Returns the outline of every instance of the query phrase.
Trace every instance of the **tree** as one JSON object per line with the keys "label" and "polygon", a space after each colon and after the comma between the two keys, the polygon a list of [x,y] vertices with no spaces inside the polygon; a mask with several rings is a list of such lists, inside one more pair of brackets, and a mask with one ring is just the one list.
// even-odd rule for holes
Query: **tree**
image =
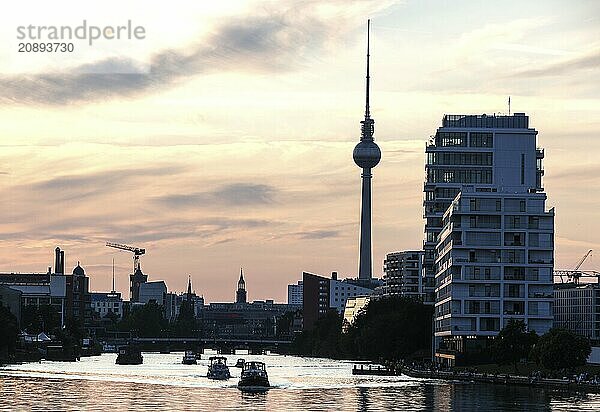
{"label": "tree", "polygon": [[554,370],[565,368],[571,368],[584,365],[591,351],[591,347],[589,339],[585,337],[564,329],[557,328],[553,328],[539,339],[538,343],[533,347],[531,355],[537,364],[547,369]]}
{"label": "tree", "polygon": [[499,364],[513,364],[516,372],[517,370],[517,365],[520,360],[528,357],[532,347],[538,341],[538,336],[534,331],[526,332],[526,325],[523,320],[509,319],[505,327],[501,330],[492,347],[492,354],[495,361]]}
{"label": "tree", "polygon": [[54,307],[50,305],[42,305],[38,306],[34,305],[28,305],[23,308],[22,315],[22,328],[28,332],[37,334],[41,332],[56,334],[60,332],[61,319],[60,315]]}
{"label": "tree", "polygon": [[132,310],[128,317],[120,322],[119,329],[123,331],[127,331],[136,332],[139,337],[157,337],[161,336],[163,330],[167,329],[168,323],[164,317],[162,306],[159,306],[156,302],[152,301],[143,306]]}
{"label": "tree", "polygon": [[311,330],[303,331],[294,341],[292,352],[304,356],[311,356],[335,358],[340,358],[344,356],[340,348],[340,341],[342,318],[335,310],[329,310],[326,315],[317,321]]}
{"label": "tree", "polygon": [[190,337],[193,335],[194,331],[198,329],[198,323],[196,319],[194,307],[194,302],[190,299],[186,299],[181,303],[178,316],[173,325],[173,331],[177,336],[184,337]]}
{"label": "tree", "polygon": [[392,360],[405,358],[420,353],[429,353],[431,346],[431,331],[433,310],[431,306],[425,305],[420,301],[412,298],[392,296],[384,299],[372,300],[363,312],[359,314],[342,337],[342,347],[347,356],[375,360],[381,358]]}

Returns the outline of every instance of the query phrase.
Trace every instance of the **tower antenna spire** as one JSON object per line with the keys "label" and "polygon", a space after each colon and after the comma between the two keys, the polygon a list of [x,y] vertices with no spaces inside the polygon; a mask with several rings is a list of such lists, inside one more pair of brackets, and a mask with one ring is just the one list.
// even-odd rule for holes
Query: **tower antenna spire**
{"label": "tower antenna spire", "polygon": [[114,295],[115,291],[115,274],[114,257],[112,260],[112,292]]}
{"label": "tower antenna spire", "polygon": [[366,96],[365,115],[365,119],[370,119],[370,104],[369,100],[370,82],[370,72],[369,68],[370,52],[370,19],[368,19],[367,38],[367,47],[366,70]]}

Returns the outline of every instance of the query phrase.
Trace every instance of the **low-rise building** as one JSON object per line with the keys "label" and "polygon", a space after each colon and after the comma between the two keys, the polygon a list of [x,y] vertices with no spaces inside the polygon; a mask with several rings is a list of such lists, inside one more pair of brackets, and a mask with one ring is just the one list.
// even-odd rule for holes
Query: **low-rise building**
{"label": "low-rise building", "polygon": [[357,316],[364,310],[365,310],[371,299],[371,296],[355,296],[347,299],[345,308],[344,313],[344,319],[342,325],[342,331],[346,332],[349,326],[353,324]]}
{"label": "low-rise building", "polygon": [[0,274],[0,284],[20,293],[21,299],[21,307],[49,305],[59,314],[61,321],[61,326],[64,326],[67,318],[66,304],[67,288],[67,277],[62,274],[54,274],[49,272],[45,274],[33,273],[6,273]]}
{"label": "low-rise building", "polygon": [[103,318],[110,314],[116,314],[117,319],[121,319],[124,313],[123,309],[123,300],[120,292],[91,292],[91,304],[92,310],[98,314],[100,318]]}
{"label": "low-rise building", "polygon": [[556,285],[553,293],[554,297],[554,326],[560,328],[566,329],[580,335],[588,337],[594,345],[600,344],[600,284],[571,284],[560,285]]}
{"label": "low-rise building", "polygon": [[307,272],[303,272],[303,317],[304,315],[303,327],[307,330],[312,328],[317,320],[325,315],[329,310],[336,310],[339,314],[343,314],[346,304],[347,299],[351,297],[372,295],[376,287],[380,285],[380,281],[374,279],[366,281],[358,279],[351,279],[337,280],[337,272],[332,272],[331,278],[329,278]]}

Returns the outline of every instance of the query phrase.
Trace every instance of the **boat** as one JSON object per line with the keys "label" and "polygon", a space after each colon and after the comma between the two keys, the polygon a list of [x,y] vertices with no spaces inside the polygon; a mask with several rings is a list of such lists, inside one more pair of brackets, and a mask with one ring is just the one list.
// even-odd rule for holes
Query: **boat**
{"label": "boat", "polygon": [[189,351],[185,351],[185,353],[183,357],[182,364],[190,365],[194,365],[197,364],[197,359],[196,354],[194,351],[188,350]]}
{"label": "boat", "polygon": [[240,379],[238,383],[238,388],[243,391],[258,392],[269,390],[270,386],[264,362],[251,361],[249,362],[245,362],[242,371]]}
{"label": "boat", "polygon": [[235,366],[237,368],[243,368],[244,364],[245,364],[245,360],[243,358],[239,358],[236,363]]}
{"label": "boat", "polygon": [[207,375],[207,378],[211,379],[220,380],[226,380],[231,377],[229,369],[226,363],[227,359],[221,356],[214,357],[209,358],[210,363]]}
{"label": "boat", "polygon": [[130,345],[123,347],[119,348],[118,357],[117,355],[116,364],[123,365],[138,365],[143,363],[143,357],[140,350],[136,347],[132,345]]}

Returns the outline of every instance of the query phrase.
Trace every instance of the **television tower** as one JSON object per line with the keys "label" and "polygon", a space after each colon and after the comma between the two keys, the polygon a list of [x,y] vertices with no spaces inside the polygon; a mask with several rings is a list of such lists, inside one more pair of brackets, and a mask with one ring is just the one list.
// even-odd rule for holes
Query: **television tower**
{"label": "television tower", "polygon": [[373,141],[374,127],[374,121],[370,116],[369,98],[370,80],[369,66],[370,50],[370,20],[368,20],[367,37],[366,83],[366,94],[365,117],[361,124],[361,136],[360,141],[355,147],[353,153],[354,162],[362,169],[362,184],[361,207],[360,234],[359,280],[372,280],[372,251],[371,228],[371,182],[372,176],[371,169],[375,167],[379,162],[381,158],[381,151],[377,144]]}

